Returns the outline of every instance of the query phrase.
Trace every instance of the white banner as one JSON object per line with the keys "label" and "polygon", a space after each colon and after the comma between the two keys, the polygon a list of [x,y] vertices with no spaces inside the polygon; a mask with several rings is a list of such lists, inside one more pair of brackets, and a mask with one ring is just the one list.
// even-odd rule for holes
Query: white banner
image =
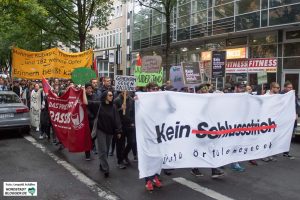
{"label": "white banner", "polygon": [[292,133],[296,115],[295,106],[295,93],[292,91],[285,94],[258,96],[246,94],[199,94],[168,92],[137,93],[138,99],[136,102],[136,128],[138,149],[140,178],[150,176],[160,172],[162,168],[191,168],[195,167],[212,168],[219,167],[233,162],[257,159],[266,157],[284,152],[289,151]]}

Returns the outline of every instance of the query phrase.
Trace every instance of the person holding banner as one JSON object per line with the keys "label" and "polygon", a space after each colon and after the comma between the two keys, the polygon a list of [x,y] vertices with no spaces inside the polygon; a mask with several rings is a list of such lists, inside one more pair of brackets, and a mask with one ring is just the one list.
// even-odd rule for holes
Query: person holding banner
{"label": "person holding banner", "polygon": [[113,103],[113,94],[111,91],[107,90],[102,93],[101,98],[101,104],[100,109],[98,113],[97,132],[98,147],[98,151],[100,162],[100,169],[104,174],[105,178],[109,177],[109,167],[107,159],[108,159],[108,154],[113,135],[117,135],[117,139],[120,139],[122,134],[122,126],[118,112],[116,108]]}
{"label": "person holding banner", "polygon": [[[85,90],[88,103],[87,108],[88,117],[89,125],[91,131],[93,130],[94,122],[95,118],[96,120],[97,110],[99,109],[99,105],[100,101],[98,101],[97,103],[95,94],[93,92],[93,88],[91,83],[86,83],[85,86]],[[96,137],[94,138],[92,138],[92,149],[95,154],[97,154],[97,152],[95,144]],[[85,159],[88,161],[92,160],[91,159],[90,151],[86,151],[85,154]]]}
{"label": "person holding banner", "polygon": [[[292,90],[293,90],[293,86],[291,82],[290,81],[286,81],[284,84],[284,88],[280,93],[280,94],[284,94]],[[297,97],[295,96],[296,112],[296,117],[294,125],[294,131],[297,127],[297,120],[300,110],[300,108],[297,101]],[[285,152],[284,151],[283,156],[288,158],[292,160],[296,158],[288,153],[290,152]]]}

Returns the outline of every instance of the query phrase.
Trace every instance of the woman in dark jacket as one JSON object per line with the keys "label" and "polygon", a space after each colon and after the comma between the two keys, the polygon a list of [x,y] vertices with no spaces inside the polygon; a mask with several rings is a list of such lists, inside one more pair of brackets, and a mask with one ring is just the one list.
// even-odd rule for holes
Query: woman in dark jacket
{"label": "woman in dark jacket", "polygon": [[112,139],[112,137],[116,134],[118,139],[121,138],[122,131],[122,127],[119,115],[116,108],[113,103],[113,93],[110,91],[104,91],[101,96],[101,103],[100,110],[98,116],[97,129],[98,150],[100,162],[100,170],[104,173],[105,177],[109,177],[109,166],[107,161],[109,149]]}

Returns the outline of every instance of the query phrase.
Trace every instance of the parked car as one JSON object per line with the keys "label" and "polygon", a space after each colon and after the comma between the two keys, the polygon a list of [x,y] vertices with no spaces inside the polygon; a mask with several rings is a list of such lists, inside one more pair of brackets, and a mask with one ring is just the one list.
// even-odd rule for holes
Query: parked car
{"label": "parked car", "polygon": [[14,92],[10,91],[0,91],[0,131],[4,129],[18,129],[20,133],[29,133],[30,129],[30,119],[29,110],[27,106],[23,104],[20,98]]}

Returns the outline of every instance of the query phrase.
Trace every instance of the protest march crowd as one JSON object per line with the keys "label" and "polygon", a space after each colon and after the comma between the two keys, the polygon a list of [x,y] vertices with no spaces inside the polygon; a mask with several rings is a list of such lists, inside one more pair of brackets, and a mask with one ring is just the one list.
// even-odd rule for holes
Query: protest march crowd
{"label": "protest march crowd", "polygon": [[[70,87],[73,88],[83,90],[83,100],[87,107],[87,112],[92,142],[92,148],[84,153],[86,161],[91,160],[91,153],[97,154],[100,161],[99,170],[102,171],[105,177],[109,177],[110,167],[108,163],[109,156],[113,156],[116,149],[117,163],[118,168],[125,169],[130,165],[131,161],[129,158],[130,151],[132,151],[133,157],[133,161],[138,161],[138,157],[136,135],[135,126],[135,101],[139,99],[134,92],[124,92],[115,91],[113,81],[108,77],[104,77],[100,79],[93,79],[84,85],[75,85],[70,79],[49,79],[48,82],[51,87],[52,92],[59,97],[63,96]],[[48,108],[49,106],[46,94],[43,89],[43,85],[41,81],[22,80],[21,79],[15,80],[0,77],[0,91],[12,90],[20,97],[24,104],[30,108],[31,120],[32,128],[38,133],[41,140],[45,138],[57,145],[60,150],[64,148],[63,144],[59,141],[52,127]],[[273,82],[266,88],[257,92],[251,86],[239,83],[234,85],[230,85],[222,90],[215,90],[212,84],[202,84],[195,87],[194,91],[189,88],[183,88],[179,91],[173,87],[171,82],[168,81],[160,87],[154,82],[148,83],[146,87],[137,87],[135,92],[155,92],[160,91],[191,92],[200,94],[211,93],[247,93],[250,95],[264,95],[283,94],[293,90],[293,86],[291,82],[286,82],[283,89],[281,91],[279,83]],[[158,173],[145,178],[145,184],[146,190],[151,191],[156,187],[158,188],[163,187]],[[212,178],[218,178],[224,176],[223,166],[219,168],[212,168]],[[238,172],[242,172],[246,170],[239,162],[229,164],[231,169]],[[203,176],[199,168],[192,168],[191,173],[195,176],[199,177]],[[276,161],[276,156],[261,159],[266,162]],[[172,169],[163,169],[164,175],[172,175]],[[295,158],[286,151],[283,156],[290,159]],[[249,160],[249,164],[257,166],[257,160]],[[299,113],[298,105],[296,102],[296,112]],[[298,124],[295,120],[295,126]]]}

